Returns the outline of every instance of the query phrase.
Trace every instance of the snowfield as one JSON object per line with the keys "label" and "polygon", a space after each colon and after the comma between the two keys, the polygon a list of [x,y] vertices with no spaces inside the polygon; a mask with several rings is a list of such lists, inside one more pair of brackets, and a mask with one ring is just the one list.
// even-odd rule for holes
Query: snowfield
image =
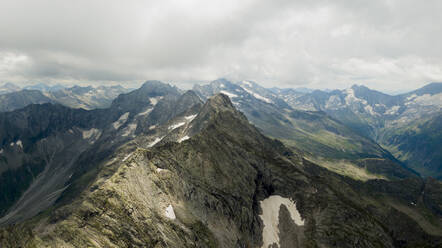
{"label": "snowfield", "polygon": [[279,246],[279,230],[278,226],[279,222],[279,212],[281,205],[285,205],[289,211],[292,219],[296,225],[303,226],[304,222],[298,211],[294,202],[288,198],[285,198],[278,195],[273,195],[260,202],[263,213],[260,217],[263,222],[264,226],[263,231],[263,247],[267,248],[271,244],[275,243]]}

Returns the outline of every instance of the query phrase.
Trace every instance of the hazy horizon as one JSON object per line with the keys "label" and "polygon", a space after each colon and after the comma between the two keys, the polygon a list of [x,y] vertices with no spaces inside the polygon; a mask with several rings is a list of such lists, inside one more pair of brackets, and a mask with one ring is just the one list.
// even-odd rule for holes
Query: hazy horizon
{"label": "hazy horizon", "polygon": [[[142,86],[145,82],[150,81],[158,81],[155,79],[150,79],[128,85],[120,82],[115,82],[104,84],[91,84],[86,82],[80,83],[63,84],[59,83],[48,83],[42,82],[26,84],[19,84],[11,82],[0,82],[0,87],[5,85],[9,83],[16,85],[23,89],[28,87],[41,85],[42,84],[50,87],[57,86],[62,86],[67,88],[77,86],[86,87],[90,86],[94,87],[107,86],[121,86],[128,89],[136,89]],[[420,87],[412,89],[398,89],[390,91],[385,91],[371,88],[366,85],[362,84],[353,84],[343,88],[311,88],[302,86],[294,87],[280,87],[276,86],[272,87],[267,87],[262,85],[258,82],[254,82],[261,86],[268,89],[274,88],[287,89],[292,89],[297,90],[300,92],[307,90],[318,90],[325,91],[340,90],[344,90],[349,88],[355,85],[368,87],[372,90],[374,90],[390,95],[397,95],[407,93],[418,89],[429,84],[436,83],[442,83],[440,82],[430,82]],[[204,85],[209,84],[214,81],[226,78],[218,78],[218,79],[207,81],[199,81],[191,83],[181,84],[176,82],[172,82],[162,81],[163,82],[177,87],[182,90],[191,90],[194,85]],[[241,81],[252,81],[250,80],[242,80],[238,81],[228,80],[233,83],[237,83]]]}

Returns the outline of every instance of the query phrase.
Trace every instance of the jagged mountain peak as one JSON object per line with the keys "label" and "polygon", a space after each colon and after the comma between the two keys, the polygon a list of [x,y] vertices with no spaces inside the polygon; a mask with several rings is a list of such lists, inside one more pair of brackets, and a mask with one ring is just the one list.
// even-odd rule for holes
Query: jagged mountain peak
{"label": "jagged mountain peak", "polygon": [[138,112],[147,105],[150,104],[155,105],[161,97],[164,97],[168,95],[177,97],[181,94],[178,89],[168,84],[163,83],[159,81],[146,81],[140,88],[131,92],[125,94],[121,94],[113,101],[111,106],[115,108],[125,109],[128,111],[133,111]]}
{"label": "jagged mountain peak", "polygon": [[[400,100],[398,97],[389,95],[376,90],[371,89],[363,85],[353,85],[352,87],[343,91],[347,96],[348,97],[355,97],[359,99],[362,99],[362,102],[366,105],[376,106],[376,104],[381,105],[381,104],[387,107],[391,107],[396,105],[400,105]],[[371,114],[374,111],[367,111]]]}
{"label": "jagged mountain peak", "polygon": [[350,88],[355,90],[358,89],[370,90],[369,88],[364,85],[360,84],[361,85],[355,84],[353,84]]}
{"label": "jagged mountain peak", "polygon": [[225,117],[228,112],[236,118],[247,121],[246,117],[234,107],[229,97],[224,94],[220,93],[213,96],[209,97],[201,109],[197,116],[192,122],[193,124],[189,131],[189,135],[192,136],[198,133],[209,124],[210,120],[212,120],[221,115]]}
{"label": "jagged mountain peak", "polygon": [[371,89],[364,85],[360,85],[354,84],[348,89],[352,89],[355,93],[356,95],[360,95],[362,96],[368,94],[373,94],[380,95],[388,97],[390,96],[386,94],[376,90]]}
{"label": "jagged mountain peak", "polygon": [[208,98],[206,102],[202,108],[197,118],[198,119],[208,119],[212,116],[217,113],[224,112],[231,112],[240,113],[233,105],[230,99],[227,95],[220,93],[219,93]]}
{"label": "jagged mountain peak", "polygon": [[191,90],[188,90],[183,94],[179,97],[175,104],[175,109],[174,113],[177,115],[181,114],[187,111],[192,106],[196,106],[196,108],[200,108],[203,104],[202,100],[201,100],[195,92]]}
{"label": "jagged mountain peak", "polygon": [[175,94],[179,94],[179,89],[176,87],[166,83],[156,80],[148,80],[137,90],[144,93],[144,94],[148,94],[151,96],[160,96],[165,95],[171,93]]}
{"label": "jagged mountain peak", "polygon": [[238,86],[232,82],[226,79],[222,78],[218,79],[210,82],[210,83],[201,87],[211,87],[215,89],[221,89],[219,90],[226,89],[230,89],[237,88]]}
{"label": "jagged mountain peak", "polygon": [[227,83],[225,84],[230,84],[232,83],[228,80],[224,78],[220,78],[215,80],[214,80],[209,83],[214,84],[220,84]]}
{"label": "jagged mountain peak", "polygon": [[141,88],[152,87],[157,87],[166,85],[168,85],[158,80],[148,80],[146,81],[145,81],[141,87]]}
{"label": "jagged mountain peak", "polygon": [[233,105],[229,97],[226,95],[222,93],[220,93],[210,97],[207,101],[207,105],[215,109],[223,109],[221,110],[230,109],[234,109]]}
{"label": "jagged mountain peak", "polygon": [[185,92],[184,93],[180,98],[185,98],[197,100],[201,101],[199,97],[198,96],[195,91],[191,90],[189,90]]}
{"label": "jagged mountain peak", "polygon": [[10,82],[6,82],[8,83],[5,83],[2,85],[0,87],[5,88],[17,90],[21,89],[20,88],[20,87]]}

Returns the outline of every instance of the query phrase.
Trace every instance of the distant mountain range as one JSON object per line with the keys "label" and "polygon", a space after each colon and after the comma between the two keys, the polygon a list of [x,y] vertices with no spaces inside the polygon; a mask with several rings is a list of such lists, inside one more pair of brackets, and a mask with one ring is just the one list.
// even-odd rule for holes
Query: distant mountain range
{"label": "distant mountain range", "polygon": [[[417,90],[400,95],[392,96],[361,86],[354,85],[350,89],[327,92],[317,90],[311,93],[300,95],[289,92],[277,93],[279,97],[285,99],[292,108],[313,111],[322,111],[351,128],[356,132],[377,142],[406,164],[425,176],[442,177],[442,165],[439,154],[442,154],[442,145],[440,139],[442,135],[439,120],[442,113],[442,83],[431,83]],[[405,138],[402,136],[410,136],[419,137],[419,141]],[[419,149],[420,145],[427,144],[425,149]],[[401,143],[406,141],[411,143]]]}
{"label": "distant mountain range", "polygon": [[0,85],[0,94],[4,94],[13,92],[21,90],[22,89],[18,86],[12,83],[6,83],[2,85]]}
{"label": "distant mountain range", "polygon": [[61,85],[49,86],[42,84],[27,86],[22,89],[11,84],[6,84],[0,87],[0,112],[10,111],[22,108],[30,104],[57,103],[73,108],[81,108],[89,110],[99,108],[107,108],[118,95],[128,92],[129,90],[121,86],[102,86],[96,87],[86,86],[88,87],[75,86],[68,88]]}
{"label": "distant mountain range", "polygon": [[[184,92],[173,86],[157,81],[147,81],[138,89],[113,96],[121,89],[82,87],[75,87],[53,91],[23,90],[7,94],[8,103],[23,106],[0,114],[0,247],[314,247],[439,247],[442,243],[442,183],[430,177],[422,178],[415,171],[427,176],[426,170],[434,175],[441,169],[439,151],[441,147],[440,84],[433,84],[407,94],[390,96],[358,85],[346,90],[302,92],[291,90],[267,89],[251,81],[231,82],[222,78],[204,85],[196,85],[192,90]],[[107,107],[97,108],[98,99],[113,98]],[[39,95],[48,102],[32,104]]]}

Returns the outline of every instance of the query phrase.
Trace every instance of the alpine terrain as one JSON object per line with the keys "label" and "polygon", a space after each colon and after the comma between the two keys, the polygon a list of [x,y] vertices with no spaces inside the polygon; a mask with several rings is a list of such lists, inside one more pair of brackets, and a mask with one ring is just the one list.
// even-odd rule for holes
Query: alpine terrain
{"label": "alpine terrain", "polygon": [[290,91],[278,91],[274,93],[285,100],[292,108],[313,111],[322,111],[337,120],[344,123],[354,131],[377,142],[384,148],[409,167],[425,176],[430,176],[442,178],[442,163],[440,157],[442,153],[441,131],[442,99],[442,83],[431,83],[417,90],[407,93],[393,96],[376,91],[363,86],[355,85],[348,89],[328,92],[318,90],[304,95],[294,94]]}
{"label": "alpine terrain", "polygon": [[[434,178],[421,176],[409,168],[402,157],[396,160],[394,147],[422,139],[420,134],[408,135],[412,127],[383,135],[390,143],[379,146],[376,140],[324,110],[296,108],[296,104],[278,95],[277,89],[266,89],[248,81],[232,83],[223,78],[184,92],[173,86],[157,81],[147,81],[140,88],[117,96],[108,107],[96,109],[71,108],[56,101],[30,105],[0,114],[0,247],[282,247],[440,247],[442,243],[442,183]],[[413,125],[423,132],[435,132],[441,118],[429,117]]]}

